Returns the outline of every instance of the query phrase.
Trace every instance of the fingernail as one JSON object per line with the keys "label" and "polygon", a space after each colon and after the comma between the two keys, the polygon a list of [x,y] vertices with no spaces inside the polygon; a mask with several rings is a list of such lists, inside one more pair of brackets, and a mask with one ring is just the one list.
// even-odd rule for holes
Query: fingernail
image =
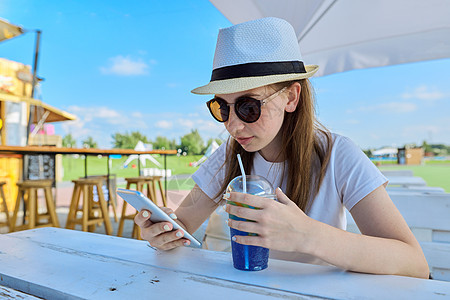
{"label": "fingernail", "polygon": [[223,195],[223,199],[224,199],[228,200],[230,197],[230,193],[226,193]]}
{"label": "fingernail", "polygon": [[182,237],[183,235],[183,233],[181,232],[177,232],[176,235],[178,237]]}
{"label": "fingernail", "polygon": [[226,222],[227,225],[229,225],[229,221],[231,220],[227,219]]}
{"label": "fingernail", "polygon": [[145,218],[149,217],[149,215],[148,211],[143,211],[142,216]]}
{"label": "fingernail", "polygon": [[226,205],[225,203],[222,207],[223,210],[226,211]]}
{"label": "fingernail", "polygon": [[184,246],[189,246],[190,244],[190,242],[189,241],[185,241],[183,242]]}
{"label": "fingernail", "polygon": [[177,219],[177,217],[175,213],[171,213],[169,216],[173,219],[175,219],[173,220]]}
{"label": "fingernail", "polygon": [[163,225],[165,226],[163,227],[165,231],[169,231],[170,229],[171,228],[167,225]]}
{"label": "fingernail", "polygon": [[277,187],[278,190],[282,192],[283,192],[280,187]]}
{"label": "fingernail", "polygon": [[236,241],[236,237],[234,235],[232,238],[232,241]]}

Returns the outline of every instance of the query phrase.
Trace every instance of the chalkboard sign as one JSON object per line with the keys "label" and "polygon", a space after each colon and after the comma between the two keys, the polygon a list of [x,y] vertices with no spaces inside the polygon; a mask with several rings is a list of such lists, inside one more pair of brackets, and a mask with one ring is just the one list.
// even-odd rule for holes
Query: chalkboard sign
{"label": "chalkboard sign", "polygon": [[55,183],[55,154],[43,154],[41,155],[27,155],[27,178],[32,180],[35,179],[52,179]]}

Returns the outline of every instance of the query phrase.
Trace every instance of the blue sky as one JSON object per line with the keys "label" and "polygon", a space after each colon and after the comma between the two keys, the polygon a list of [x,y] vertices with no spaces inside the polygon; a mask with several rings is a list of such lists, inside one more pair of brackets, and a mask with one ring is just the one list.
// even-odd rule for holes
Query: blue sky
{"label": "blue sky", "polygon": [[[208,0],[131,1],[45,0],[0,0],[0,17],[25,28],[42,30],[41,48],[38,75],[44,78],[40,97],[44,102],[74,114],[78,117],[77,121],[58,123],[56,133],[62,135],[70,133],[79,141],[91,135],[103,149],[112,147],[111,135],[117,132],[123,133],[138,130],[154,140],[159,134],[175,140],[197,128],[204,139],[226,136],[224,127],[213,120],[204,104],[210,97],[190,94],[190,90],[209,81],[218,29],[232,25]],[[450,143],[450,58],[395,66],[352,71],[311,79],[316,91],[318,119],[331,130],[351,138],[362,148],[378,148],[382,146],[401,146],[407,143]],[[35,34],[30,32],[0,44],[0,57],[32,65]]]}

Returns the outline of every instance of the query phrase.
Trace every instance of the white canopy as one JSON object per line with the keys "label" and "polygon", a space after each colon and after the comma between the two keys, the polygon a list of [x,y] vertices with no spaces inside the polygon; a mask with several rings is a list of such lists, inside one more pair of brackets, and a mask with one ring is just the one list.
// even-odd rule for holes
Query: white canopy
{"label": "white canopy", "polygon": [[305,64],[316,64],[320,67],[317,75],[321,76],[344,71],[450,57],[450,1],[444,0],[357,0],[219,0],[209,0],[234,24],[269,16],[282,18],[290,22],[294,27],[296,31],[301,51]]}
{"label": "white canopy", "polygon": [[[146,160],[148,159],[159,167],[161,167],[161,164],[153,157],[149,154],[142,154],[140,155],[130,155],[126,161],[124,162],[123,167],[126,168],[130,162],[134,160],[139,158],[140,162],[143,166],[146,166]],[[142,141],[139,141],[135,147],[134,150],[139,151],[152,150],[152,146],[151,148],[146,146]]]}
{"label": "white canopy", "polygon": [[398,149],[396,148],[381,148],[383,149],[379,149],[372,152],[372,155],[377,156],[393,156],[397,155],[398,151]]}

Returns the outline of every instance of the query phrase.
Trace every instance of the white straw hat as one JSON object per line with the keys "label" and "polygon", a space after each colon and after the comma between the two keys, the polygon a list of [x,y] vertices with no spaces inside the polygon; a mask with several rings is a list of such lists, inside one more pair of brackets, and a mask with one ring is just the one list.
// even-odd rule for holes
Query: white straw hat
{"label": "white straw hat", "polygon": [[219,32],[214,58],[211,80],[208,84],[190,91],[195,94],[225,94],[243,91],[279,82],[297,80],[311,77],[318,69],[318,65],[304,65],[301,56],[296,35],[294,30],[290,23],[282,19],[270,17],[247,22],[222,29]]}

